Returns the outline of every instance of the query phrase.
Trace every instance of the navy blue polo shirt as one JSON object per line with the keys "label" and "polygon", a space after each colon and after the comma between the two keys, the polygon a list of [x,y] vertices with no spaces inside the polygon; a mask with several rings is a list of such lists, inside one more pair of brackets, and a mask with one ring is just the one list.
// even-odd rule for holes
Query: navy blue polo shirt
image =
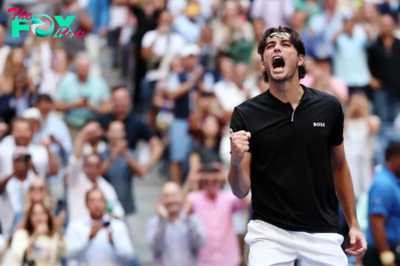
{"label": "navy blue polo shirt", "polygon": [[[395,176],[386,166],[378,166],[376,170],[374,180],[369,193],[368,214],[370,224],[370,215],[375,214],[384,216],[386,219],[385,229],[390,248],[392,248],[400,242],[400,179]],[[367,231],[367,241],[369,246],[375,246],[370,226]]]}

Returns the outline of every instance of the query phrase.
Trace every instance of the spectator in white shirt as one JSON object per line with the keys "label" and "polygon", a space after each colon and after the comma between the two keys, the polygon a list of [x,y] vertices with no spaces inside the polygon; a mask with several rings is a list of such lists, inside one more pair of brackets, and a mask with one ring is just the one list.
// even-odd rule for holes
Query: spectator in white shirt
{"label": "spectator in white shirt", "polygon": [[[35,173],[43,177],[50,175],[54,175],[58,173],[58,160],[56,156],[54,156],[49,147],[51,142],[49,139],[44,139],[42,143],[43,145],[32,144],[33,132],[32,122],[29,120],[21,118],[16,118],[12,124],[12,134],[4,138],[0,143],[0,181],[12,175],[13,171],[13,156],[15,149],[23,147],[27,148],[31,157],[32,167]],[[12,216],[7,214],[12,211],[10,203],[8,198],[1,196],[0,199],[0,219],[3,225],[4,232],[8,232],[11,230],[12,222]]]}
{"label": "spectator in white shirt", "polygon": [[34,177],[34,173],[31,169],[31,160],[29,155],[27,149],[23,150],[15,150],[13,157],[13,174],[8,177],[0,182],[0,193],[8,197],[9,201],[10,201],[13,212],[8,214],[14,216],[13,225],[13,229],[18,224],[23,216],[25,203],[25,195],[27,192]]}
{"label": "spectator in white shirt", "polygon": [[99,154],[92,154],[84,158],[83,157],[83,144],[94,134],[96,134],[96,127],[94,122],[91,122],[84,127],[79,133],[75,141],[75,154],[71,157],[67,172],[68,200],[68,212],[70,221],[72,221],[86,218],[89,214],[87,209],[85,206],[85,194],[93,188],[99,188],[103,193],[107,203],[107,211],[119,218],[124,218],[124,211],[121,204],[118,199],[116,192],[112,186],[104,178],[100,176],[102,160]]}
{"label": "spectator in white shirt", "polygon": [[67,228],[66,234],[67,246],[67,255],[70,260],[76,260],[81,265],[86,265],[90,266],[94,265],[109,266],[119,266],[134,259],[134,249],[129,236],[128,230],[123,221],[112,217],[106,213],[106,200],[100,189],[95,188],[87,192],[84,197],[86,201],[86,205],[89,211],[90,215],[87,219],[71,222]]}

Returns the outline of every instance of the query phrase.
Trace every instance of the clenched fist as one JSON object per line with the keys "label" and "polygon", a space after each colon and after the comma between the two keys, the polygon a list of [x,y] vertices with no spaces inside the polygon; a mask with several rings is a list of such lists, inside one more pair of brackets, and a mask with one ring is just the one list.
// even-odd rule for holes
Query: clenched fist
{"label": "clenched fist", "polygon": [[251,133],[242,130],[240,131],[232,133],[231,131],[231,158],[232,164],[237,165],[239,165],[243,159],[245,154],[245,152],[249,151],[249,140],[251,137]]}

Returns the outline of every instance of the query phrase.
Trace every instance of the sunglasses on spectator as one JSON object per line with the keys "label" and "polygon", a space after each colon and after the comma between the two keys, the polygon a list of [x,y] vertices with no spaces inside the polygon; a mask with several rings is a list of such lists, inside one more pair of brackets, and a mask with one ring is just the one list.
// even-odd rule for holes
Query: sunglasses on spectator
{"label": "sunglasses on spectator", "polygon": [[86,162],[85,167],[92,168],[98,168],[99,166],[99,164],[93,164],[87,163]]}
{"label": "sunglasses on spectator", "polygon": [[44,189],[44,187],[42,186],[32,186],[31,188],[30,186],[30,191],[43,191]]}

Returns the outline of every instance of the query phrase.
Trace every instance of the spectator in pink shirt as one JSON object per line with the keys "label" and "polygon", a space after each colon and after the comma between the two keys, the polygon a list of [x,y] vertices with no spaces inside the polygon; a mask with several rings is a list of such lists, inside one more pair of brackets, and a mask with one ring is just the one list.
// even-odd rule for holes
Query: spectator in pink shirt
{"label": "spectator in pink shirt", "polygon": [[300,80],[300,83],[308,87],[319,90],[324,91],[337,97],[339,101],[343,104],[347,102],[349,97],[349,93],[348,88],[344,81],[333,76],[331,70],[331,63],[325,60],[321,60],[317,64],[311,57],[306,57],[305,61],[307,73],[305,77]]}
{"label": "spectator in pink shirt", "polygon": [[229,190],[225,191],[221,190],[224,183],[226,174],[222,169],[219,164],[213,163],[204,166],[201,172],[200,181],[200,186],[201,190],[195,192],[191,192],[188,197],[192,204],[193,211],[202,221],[206,231],[206,242],[200,251],[198,266],[239,266],[241,262],[242,258],[240,251],[238,239],[235,232],[232,218],[235,211],[248,209],[251,201],[247,198],[242,200],[235,197]]}

